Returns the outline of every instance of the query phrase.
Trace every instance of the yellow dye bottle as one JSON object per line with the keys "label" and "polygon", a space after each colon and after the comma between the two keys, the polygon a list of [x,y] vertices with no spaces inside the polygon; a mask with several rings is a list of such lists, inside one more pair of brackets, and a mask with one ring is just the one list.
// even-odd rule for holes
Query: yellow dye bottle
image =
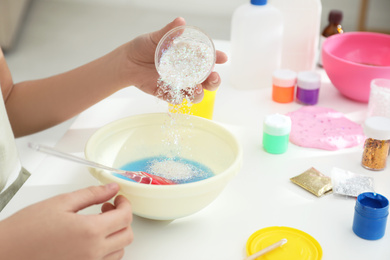
{"label": "yellow dye bottle", "polygon": [[201,102],[196,104],[188,103],[188,101],[184,99],[184,100],[181,104],[177,105],[175,105],[169,104],[169,112],[173,113],[177,113],[193,115],[201,117],[212,120],[213,116],[214,105],[215,101],[216,91],[212,91],[204,90],[204,96]]}

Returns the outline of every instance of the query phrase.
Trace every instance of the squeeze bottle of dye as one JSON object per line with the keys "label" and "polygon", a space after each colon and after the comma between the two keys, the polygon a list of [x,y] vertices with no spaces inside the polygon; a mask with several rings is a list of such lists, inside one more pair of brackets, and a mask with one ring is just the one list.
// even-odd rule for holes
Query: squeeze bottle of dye
{"label": "squeeze bottle of dye", "polygon": [[282,57],[281,66],[283,68],[288,68],[295,71],[313,70],[317,62],[318,51],[320,33],[320,29],[322,5],[320,0],[269,0],[269,3],[282,12],[284,24]]}
{"label": "squeeze bottle of dye", "polygon": [[285,115],[279,114],[273,114],[265,117],[263,124],[263,147],[266,152],[273,154],[281,154],[287,151],[289,140],[289,134],[290,136],[292,122],[290,117]]}
{"label": "squeeze bottle of dye", "polygon": [[240,6],[234,11],[231,24],[231,28],[230,83],[235,87],[241,89],[256,89],[270,87],[272,82],[272,72],[279,68],[281,64],[283,25],[282,16],[281,12],[271,5],[267,4],[267,0],[252,0],[248,3]]}
{"label": "squeeze bottle of dye", "polygon": [[329,24],[323,29],[320,39],[319,59],[318,63],[321,67],[322,65],[322,54],[321,56],[322,46],[323,42],[329,37],[333,35],[338,34],[344,33],[341,23],[343,16],[343,15],[342,11],[336,10],[331,10],[328,17]]}

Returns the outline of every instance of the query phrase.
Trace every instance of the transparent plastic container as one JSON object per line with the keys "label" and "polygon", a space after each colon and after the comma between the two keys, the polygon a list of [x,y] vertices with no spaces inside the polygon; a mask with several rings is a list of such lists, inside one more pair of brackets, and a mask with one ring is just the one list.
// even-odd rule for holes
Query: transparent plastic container
{"label": "transparent plastic container", "polygon": [[[163,80],[167,80],[167,83],[172,83],[173,80],[178,80],[176,75],[191,75],[187,79],[195,84],[198,84],[204,81],[211,73],[214,67],[216,59],[216,53],[214,44],[211,38],[199,28],[192,26],[180,26],[171,30],[165,34],[158,44],[155,53],[155,64],[157,71]],[[169,50],[177,53],[170,56],[170,59],[164,61],[164,55],[168,55]],[[164,70],[164,65],[167,65],[166,62],[170,62],[170,71]],[[198,71],[193,71],[194,68],[202,68]],[[188,55],[187,56],[178,54],[180,52]],[[168,76],[168,72],[176,74]],[[189,53],[188,48],[190,48],[193,53]],[[185,53],[187,47],[187,53]]]}
{"label": "transparent plastic container", "polygon": [[210,74],[213,70],[216,60],[216,52],[214,44],[211,38],[199,28],[192,26],[181,26],[173,29],[164,35],[158,44],[155,54],[155,65],[160,77],[158,84],[159,90],[159,95],[164,95],[169,104],[169,110],[171,113],[192,114],[212,119],[215,95],[215,92],[210,92],[204,91],[204,98],[200,103],[194,104],[191,103],[194,95],[196,85],[202,83]]}
{"label": "transparent plastic container", "polygon": [[232,17],[231,34],[230,76],[230,83],[235,87],[239,89],[254,89],[270,87],[272,84],[272,75],[275,70],[280,68],[281,62],[283,29],[282,16],[281,12],[274,7],[268,4],[266,0],[252,0],[251,2],[240,6],[236,9]]}
{"label": "transparent plastic container", "polygon": [[317,62],[319,47],[320,29],[322,5],[320,0],[269,0],[269,3],[277,8],[283,15],[283,24],[284,28],[283,35],[283,45],[281,67],[299,72],[299,71],[312,70],[314,69]]}

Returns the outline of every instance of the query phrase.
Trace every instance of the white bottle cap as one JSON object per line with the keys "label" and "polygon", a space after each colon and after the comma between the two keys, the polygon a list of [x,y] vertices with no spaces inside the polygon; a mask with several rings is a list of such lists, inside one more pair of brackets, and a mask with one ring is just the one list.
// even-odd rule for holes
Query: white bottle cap
{"label": "white bottle cap", "polygon": [[297,81],[297,73],[291,70],[287,69],[278,69],[273,72],[272,80],[274,85],[280,87],[290,87],[295,86],[295,85]]}
{"label": "white bottle cap", "polygon": [[291,130],[291,126],[292,124],[291,119],[289,116],[278,114],[272,114],[274,115],[270,115],[266,116],[264,122],[263,127],[263,131],[268,134],[272,135],[281,136],[289,134]]}
{"label": "white bottle cap", "polygon": [[311,90],[318,89],[319,89],[321,84],[321,80],[320,76],[317,72],[311,71],[301,71],[303,72],[299,72],[297,78],[297,86],[303,89]]}
{"label": "white bottle cap", "polygon": [[367,118],[364,124],[364,132],[367,137],[370,138],[378,140],[390,140],[390,118],[379,116],[373,116],[375,117],[371,117]]}

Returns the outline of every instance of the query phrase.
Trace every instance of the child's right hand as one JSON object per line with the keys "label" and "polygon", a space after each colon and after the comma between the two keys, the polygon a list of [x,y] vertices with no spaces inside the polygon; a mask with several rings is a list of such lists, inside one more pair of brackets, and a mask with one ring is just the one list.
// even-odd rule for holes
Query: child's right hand
{"label": "child's right hand", "polygon": [[[174,20],[161,29],[151,33],[141,35],[129,42],[125,44],[118,49],[122,52],[125,59],[125,61],[120,63],[123,64],[121,71],[122,78],[125,83],[124,85],[133,85],[146,93],[156,96],[158,96],[157,80],[159,76],[155,66],[154,56],[156,48],[160,40],[167,32],[176,27],[185,25],[186,23],[184,19],[179,17]],[[213,71],[206,80],[197,86],[197,90],[193,102],[197,103],[201,101],[203,97],[203,89],[206,89],[210,91],[215,91],[222,82],[218,73]],[[227,60],[227,55],[223,52],[216,50],[216,64],[224,64]]]}
{"label": "child's right hand", "polygon": [[[120,195],[116,197],[113,204],[106,202],[117,194],[119,186],[114,183],[103,186],[95,186],[69,193],[63,194],[27,207],[11,216],[0,223],[0,254],[2,259],[31,259],[37,259],[41,260],[48,259],[70,259],[74,260],[79,259],[85,260],[94,259],[122,259],[124,252],[124,248],[133,241],[133,233],[130,225],[132,221],[132,212],[130,203],[126,198]],[[102,214],[86,215],[77,214],[78,211],[95,204],[104,203],[102,207]]]}

